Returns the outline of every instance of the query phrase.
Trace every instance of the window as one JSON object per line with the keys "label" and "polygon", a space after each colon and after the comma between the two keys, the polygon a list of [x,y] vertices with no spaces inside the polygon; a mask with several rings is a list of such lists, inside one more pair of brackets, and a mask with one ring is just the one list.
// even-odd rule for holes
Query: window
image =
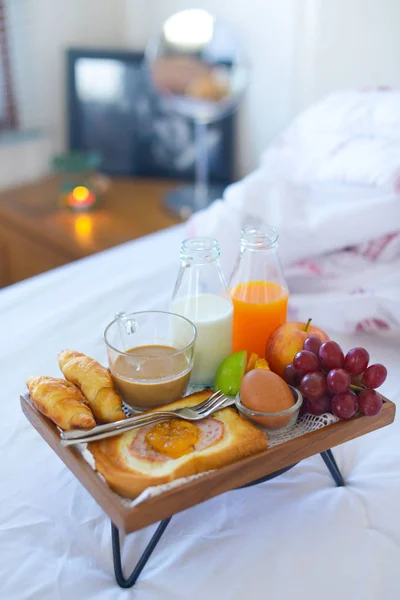
{"label": "window", "polygon": [[17,127],[17,122],[16,107],[12,83],[12,79],[9,50],[8,44],[6,20],[5,15],[4,0],[0,0],[0,130],[13,129]]}

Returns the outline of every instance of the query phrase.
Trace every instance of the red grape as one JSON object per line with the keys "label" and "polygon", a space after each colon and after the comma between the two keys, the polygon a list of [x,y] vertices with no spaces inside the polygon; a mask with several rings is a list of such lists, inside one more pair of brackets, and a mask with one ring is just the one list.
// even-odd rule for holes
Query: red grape
{"label": "red grape", "polygon": [[337,394],[332,398],[331,403],[331,410],[334,415],[341,419],[349,419],[354,416],[358,408],[357,396],[351,391],[348,391],[343,393]]}
{"label": "red grape", "polygon": [[344,355],[342,350],[340,346],[335,342],[330,340],[322,344],[319,351],[319,357],[323,366],[329,370],[343,367],[344,361]]}
{"label": "red grape", "polygon": [[359,347],[355,347],[350,350],[346,355],[344,364],[344,368],[352,375],[359,375],[363,373],[366,369],[368,365],[369,359],[369,353],[363,348]]}
{"label": "red grape", "polygon": [[377,415],[380,411],[382,407],[383,402],[382,398],[380,394],[374,390],[367,389],[369,390],[362,390],[359,395],[359,403],[360,409],[364,414],[368,416],[372,416]]}
{"label": "red grape", "polygon": [[305,375],[302,380],[300,386],[300,391],[307,399],[312,400],[316,400],[322,397],[326,392],[326,387],[325,376],[320,372],[313,372]]}
{"label": "red grape", "polygon": [[366,387],[374,389],[378,387],[383,384],[386,379],[387,375],[387,369],[381,364],[377,363],[370,366],[366,369],[363,375],[362,381]]}
{"label": "red grape", "polygon": [[327,395],[325,395],[320,398],[316,400],[307,400],[307,407],[310,414],[316,415],[320,415],[331,411],[331,398]]}
{"label": "red grape", "polygon": [[326,383],[329,391],[336,393],[341,393],[346,392],[349,388],[351,381],[350,375],[343,369],[332,369],[328,374],[326,379]]}
{"label": "red grape", "polygon": [[319,337],[315,336],[309,336],[305,341],[303,347],[304,350],[309,351],[316,355],[318,358],[319,354],[319,350],[322,344],[322,340]]}
{"label": "red grape", "polygon": [[293,360],[293,365],[296,370],[303,375],[310,372],[318,371],[320,370],[320,366],[318,358],[311,352],[303,350],[296,354]]}
{"label": "red grape", "polygon": [[301,375],[296,370],[293,365],[294,364],[290,364],[285,367],[283,375],[283,379],[290,385],[297,387],[300,383],[301,379]]}

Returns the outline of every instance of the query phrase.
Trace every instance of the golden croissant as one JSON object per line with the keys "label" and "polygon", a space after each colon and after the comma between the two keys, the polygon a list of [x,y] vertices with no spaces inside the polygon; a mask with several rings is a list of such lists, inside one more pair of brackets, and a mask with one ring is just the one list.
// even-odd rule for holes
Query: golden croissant
{"label": "golden croissant", "polygon": [[95,419],[80,390],[73,384],[63,379],[44,376],[37,376],[28,378],[26,384],[30,393],[30,397],[34,406],[57,425],[64,430],[79,429],[89,429],[96,426]]}
{"label": "golden croissant", "polygon": [[97,421],[102,422],[112,422],[126,418],[122,408],[122,400],[115,388],[110,372],[98,362],[82,353],[69,350],[62,350],[58,356],[58,360],[60,368],[67,380],[77,385],[85,397]]}

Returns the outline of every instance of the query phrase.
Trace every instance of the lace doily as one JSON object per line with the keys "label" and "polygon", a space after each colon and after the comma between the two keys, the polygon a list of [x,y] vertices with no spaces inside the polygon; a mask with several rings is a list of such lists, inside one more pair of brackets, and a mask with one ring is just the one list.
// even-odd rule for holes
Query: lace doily
{"label": "lace doily", "polygon": [[306,413],[300,417],[296,423],[291,427],[282,431],[278,431],[275,433],[268,433],[268,437],[269,447],[273,447],[303,435],[330,425],[340,420],[330,413],[325,413],[321,416],[317,416]]}

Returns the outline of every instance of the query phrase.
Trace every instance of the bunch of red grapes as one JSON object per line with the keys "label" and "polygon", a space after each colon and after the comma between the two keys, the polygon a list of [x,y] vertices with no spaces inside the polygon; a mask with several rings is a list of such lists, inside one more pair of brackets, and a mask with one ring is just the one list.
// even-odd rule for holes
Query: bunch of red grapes
{"label": "bunch of red grapes", "polygon": [[[319,415],[329,412],[341,419],[348,419],[354,416],[358,409],[366,415],[371,416],[378,414],[382,406],[382,396],[374,390],[382,385],[387,375],[387,369],[381,364],[374,364],[369,366],[369,354],[364,348],[358,347],[352,348],[345,356],[339,344],[333,341],[328,341],[324,343],[316,336],[309,336],[304,343],[303,350],[296,354],[292,363],[285,368],[284,378],[287,383],[299,388],[305,400],[302,412],[308,412],[314,415]],[[359,391],[357,395],[353,390]]]}

